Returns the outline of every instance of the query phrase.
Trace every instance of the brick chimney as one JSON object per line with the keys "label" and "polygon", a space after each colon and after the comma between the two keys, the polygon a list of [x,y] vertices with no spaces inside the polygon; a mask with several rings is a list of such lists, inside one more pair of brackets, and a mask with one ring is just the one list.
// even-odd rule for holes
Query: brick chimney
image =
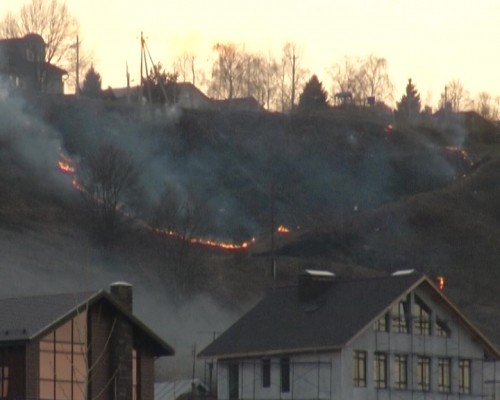
{"label": "brick chimney", "polygon": [[309,301],[314,299],[318,297],[329,289],[333,283],[335,279],[335,274],[331,272],[327,271],[317,270],[306,270],[299,275],[298,290],[298,297],[300,301]]}
{"label": "brick chimney", "polygon": [[[128,318],[118,312],[116,318],[113,333],[111,339],[111,364],[115,378],[114,386],[115,394],[115,400],[132,400],[132,373],[133,333],[132,326]],[[128,312],[132,313],[133,305],[133,293],[131,284],[124,282],[116,282],[110,285],[110,292],[114,299],[118,301]]]}
{"label": "brick chimney", "polygon": [[128,312],[132,313],[133,309],[133,292],[132,285],[126,282],[115,282],[110,285],[110,292],[114,299],[118,301]]}

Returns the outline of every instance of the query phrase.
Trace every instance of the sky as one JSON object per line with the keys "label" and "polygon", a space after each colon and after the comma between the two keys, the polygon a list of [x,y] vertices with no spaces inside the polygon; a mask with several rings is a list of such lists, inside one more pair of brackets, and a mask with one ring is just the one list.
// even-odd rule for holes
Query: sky
{"label": "sky", "polygon": [[[486,91],[494,97],[500,96],[500,56],[497,49],[500,44],[500,0],[252,0],[65,0],[71,12],[79,20],[83,50],[92,53],[95,67],[102,77],[103,87],[122,87],[126,85],[126,66],[128,62],[132,84],[139,82],[140,58],[140,34],[144,32],[153,60],[169,68],[177,55],[187,51],[195,54],[200,66],[206,62],[208,68],[214,55],[212,48],[215,43],[243,43],[246,50],[273,54],[278,60],[285,42],[294,42],[301,49],[301,65],[319,77],[327,91],[332,92],[328,71],[334,64],[342,61],[344,56],[363,57],[373,54],[387,59],[389,76],[395,87],[394,95],[397,101],[404,91],[408,78],[412,78],[424,104],[436,106],[445,84],[458,78],[473,97],[481,91]],[[17,11],[25,0],[0,0],[0,19],[8,11]]]}

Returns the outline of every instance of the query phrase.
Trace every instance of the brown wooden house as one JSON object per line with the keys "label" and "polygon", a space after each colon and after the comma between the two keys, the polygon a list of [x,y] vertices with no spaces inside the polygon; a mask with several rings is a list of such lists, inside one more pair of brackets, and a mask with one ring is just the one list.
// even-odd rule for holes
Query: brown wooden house
{"label": "brown wooden house", "polygon": [[63,78],[68,72],[56,66],[45,61],[46,45],[43,39],[40,35],[31,33],[21,38],[0,39],[0,78],[9,85],[11,89],[15,89],[25,93],[31,93],[64,94],[64,85]]}
{"label": "brown wooden house", "polygon": [[126,283],[120,282],[111,285],[109,293],[105,291],[35,296],[0,300],[0,399],[87,400],[154,400],[154,361],[156,357],[174,355],[174,350],[132,314],[132,286]]}

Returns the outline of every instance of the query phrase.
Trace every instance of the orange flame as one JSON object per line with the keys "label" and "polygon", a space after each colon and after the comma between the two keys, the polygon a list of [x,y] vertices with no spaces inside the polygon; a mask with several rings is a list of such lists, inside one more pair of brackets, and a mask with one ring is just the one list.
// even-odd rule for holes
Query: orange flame
{"label": "orange flame", "polygon": [[244,250],[248,248],[257,241],[254,237],[250,240],[239,243],[235,243],[218,241],[210,239],[196,238],[184,238],[178,233],[174,231],[160,228],[155,228],[146,226],[151,230],[158,234],[166,235],[176,239],[183,240],[187,240],[189,243],[199,245],[215,248],[226,250]]}
{"label": "orange flame", "polygon": [[[153,228],[144,223],[147,228],[158,234],[164,234],[180,240],[186,240],[190,243],[215,248],[226,250],[245,250],[256,241],[255,237],[250,240],[239,243],[224,242],[201,238],[184,238],[177,232],[159,228]],[[74,174],[75,170],[70,159],[61,153],[60,155],[61,159],[58,163],[58,167],[61,172],[68,174]],[[72,184],[74,188],[80,191],[84,190],[80,185],[76,177],[73,175]],[[287,228],[280,226],[277,232],[290,232]]]}
{"label": "orange flame", "polygon": [[445,284],[445,280],[443,276],[438,276],[436,279],[438,288],[442,291],[444,288]]}
{"label": "orange flame", "polygon": [[285,234],[290,232],[290,229],[282,225],[281,225],[277,228],[277,232],[279,233],[281,233]]}
{"label": "orange flame", "polygon": [[69,161],[61,160],[58,162],[58,166],[61,171],[65,173],[74,173],[75,171],[74,167],[73,167]]}

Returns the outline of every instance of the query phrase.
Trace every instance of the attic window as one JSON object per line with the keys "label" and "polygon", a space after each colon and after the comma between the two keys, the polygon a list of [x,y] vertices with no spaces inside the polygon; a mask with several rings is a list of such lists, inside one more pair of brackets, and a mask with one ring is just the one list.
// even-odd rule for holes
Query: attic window
{"label": "attic window", "polygon": [[393,305],[391,312],[392,320],[392,330],[397,333],[409,333],[408,320],[407,315],[409,314],[408,301],[402,300]]}
{"label": "attic window", "polygon": [[423,335],[427,336],[431,334],[430,313],[430,309],[422,300],[415,296],[414,311],[414,333],[418,335]]}
{"label": "attic window", "polygon": [[387,332],[389,323],[388,325],[389,314],[387,313],[385,313],[382,317],[377,320],[374,325],[374,331],[379,332]]}

